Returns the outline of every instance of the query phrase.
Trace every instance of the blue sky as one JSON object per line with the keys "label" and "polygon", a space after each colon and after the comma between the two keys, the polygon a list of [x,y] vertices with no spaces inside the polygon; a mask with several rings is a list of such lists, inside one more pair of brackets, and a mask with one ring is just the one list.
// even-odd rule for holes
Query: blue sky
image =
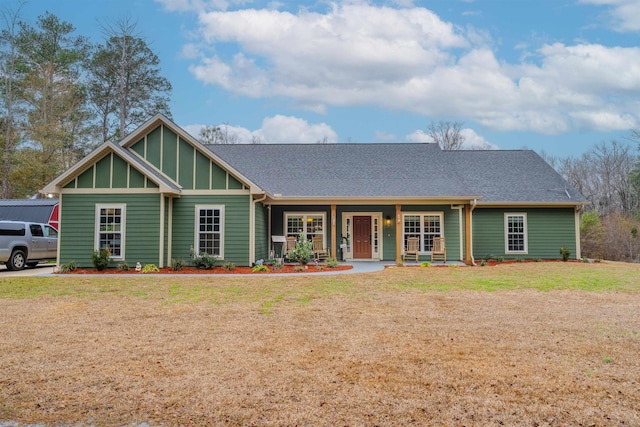
{"label": "blue sky", "polygon": [[47,10],[75,26],[78,34],[89,36],[93,42],[102,42],[101,25],[127,16],[138,23],[137,28],[161,59],[162,72],[173,84],[171,108],[174,121],[196,137],[201,126],[226,124],[244,142],[256,137],[265,143],[312,143],[325,139],[330,142],[428,142],[424,132],[431,121],[463,121],[467,146],[509,149],[529,148],[555,156],[579,156],[601,142],[616,140],[626,142],[630,129],[640,129],[640,0],[360,0],[338,1],[184,0],[30,0],[22,10],[22,19],[31,23]]}

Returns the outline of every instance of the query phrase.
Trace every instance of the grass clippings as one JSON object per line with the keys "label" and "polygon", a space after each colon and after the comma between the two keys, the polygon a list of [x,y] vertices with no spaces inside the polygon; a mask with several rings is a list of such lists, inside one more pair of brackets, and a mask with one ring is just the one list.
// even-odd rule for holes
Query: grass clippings
{"label": "grass clippings", "polygon": [[148,277],[102,277],[62,276],[42,278],[0,278],[0,419],[24,423],[103,425],[121,426],[136,423],[167,426],[182,425],[416,425],[473,426],[480,425],[601,426],[640,425],[640,266],[624,264],[523,263],[487,268],[393,268],[377,273],[322,277]]}

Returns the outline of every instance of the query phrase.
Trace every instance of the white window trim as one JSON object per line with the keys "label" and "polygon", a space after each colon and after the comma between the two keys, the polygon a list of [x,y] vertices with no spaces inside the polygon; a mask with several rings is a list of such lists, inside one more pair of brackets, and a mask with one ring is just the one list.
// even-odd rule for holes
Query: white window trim
{"label": "white window trim", "polygon": [[[323,225],[322,235],[323,241],[323,248],[326,249],[327,245],[326,232],[327,234],[327,217],[326,212],[284,212],[283,221],[283,233],[286,237],[288,234],[287,226],[288,224],[288,216],[302,216],[305,224],[308,216],[321,216]],[[308,236],[305,229],[304,232],[308,239],[309,235]]]}
{"label": "white window trim", "polygon": [[215,256],[219,259],[224,259],[224,253],[225,219],[225,205],[195,205],[194,234],[194,246],[195,250],[199,251],[199,240],[200,242],[199,234],[200,236],[199,224],[200,210],[205,209],[215,209],[220,210],[220,223],[221,227],[220,232],[220,254]]}
{"label": "white window trim", "polygon": [[[504,232],[505,254],[528,254],[528,221],[526,212],[504,212]],[[524,251],[515,251],[509,250],[509,243],[508,220],[509,217],[523,217],[524,233]]]}
{"label": "white window trim", "polygon": [[[382,260],[383,254],[384,253],[383,246],[386,224],[385,226],[382,212],[366,211],[368,212],[342,212],[342,223],[341,236],[346,236],[349,234],[347,242],[339,238],[337,242],[338,247],[337,251],[341,250],[340,245],[344,243],[348,246],[343,248],[345,259],[349,260],[353,259],[353,247],[352,243],[353,235],[353,216],[371,216],[371,230],[372,240],[371,244],[372,250],[372,260]],[[375,234],[374,227],[375,219],[378,219],[378,236],[379,242],[377,253],[374,249],[373,239]],[[347,231],[347,219],[350,223],[351,230]]]}
{"label": "white window trim", "polygon": [[[401,225],[402,229],[402,252],[404,255],[405,245],[404,247],[405,237],[405,220],[406,216],[414,216],[418,215],[421,217],[420,224],[421,229],[420,232],[421,236],[424,236],[424,224],[423,217],[427,215],[436,216],[440,216],[440,230],[439,237],[444,237],[444,212],[440,211],[430,211],[424,212],[402,212],[402,221]],[[426,255],[430,255],[432,251],[424,251],[420,250],[418,254]],[[424,244],[424,239],[421,239],[421,244]]]}
{"label": "white window trim", "polygon": [[99,247],[100,239],[100,209],[121,209],[121,221],[120,240],[121,244],[120,251],[120,256],[110,256],[111,259],[116,260],[125,260],[126,224],[126,204],[96,204],[95,217],[95,221],[94,228],[95,226],[94,247],[98,252],[101,248]]}

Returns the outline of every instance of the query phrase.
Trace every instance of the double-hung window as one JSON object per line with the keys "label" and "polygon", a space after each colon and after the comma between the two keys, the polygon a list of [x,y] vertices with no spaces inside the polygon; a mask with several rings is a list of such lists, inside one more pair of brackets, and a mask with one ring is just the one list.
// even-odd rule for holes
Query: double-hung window
{"label": "double-hung window", "polygon": [[95,250],[109,249],[110,253],[110,257],[114,259],[124,259],[124,240],[125,218],[125,205],[96,205],[96,235]]}
{"label": "double-hung window", "polygon": [[224,206],[196,206],[196,246],[199,254],[206,253],[217,256],[219,258],[223,258],[224,214]]}
{"label": "double-hung window", "polygon": [[307,239],[311,240],[313,236],[318,236],[322,237],[323,244],[324,246],[324,236],[326,217],[325,213],[285,213],[286,235],[288,236],[292,236],[296,237],[302,233],[306,234]]}
{"label": "double-hung window", "polygon": [[527,253],[527,219],[525,213],[505,213],[505,253]]}
{"label": "double-hung window", "polygon": [[404,247],[407,247],[407,239],[410,237],[419,237],[419,252],[424,253],[430,253],[432,249],[434,237],[441,237],[443,228],[443,213],[411,213],[403,215],[403,237]]}

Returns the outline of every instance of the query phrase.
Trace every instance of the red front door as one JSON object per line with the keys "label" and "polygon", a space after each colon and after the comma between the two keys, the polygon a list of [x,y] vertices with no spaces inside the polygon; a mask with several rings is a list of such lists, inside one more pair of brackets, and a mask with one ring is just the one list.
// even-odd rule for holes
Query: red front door
{"label": "red front door", "polygon": [[371,234],[371,216],[353,216],[353,258],[358,259],[369,259],[372,257]]}

